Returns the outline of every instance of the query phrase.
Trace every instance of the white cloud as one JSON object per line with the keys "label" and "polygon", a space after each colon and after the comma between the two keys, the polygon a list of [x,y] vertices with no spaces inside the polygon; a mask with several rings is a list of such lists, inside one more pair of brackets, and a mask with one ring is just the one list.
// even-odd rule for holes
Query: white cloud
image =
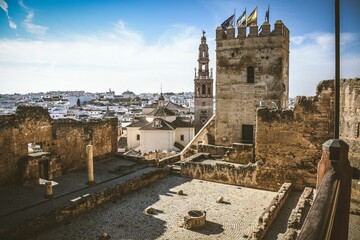
{"label": "white cloud", "polygon": [[17,28],[17,26],[12,20],[8,13],[8,7],[7,3],[3,0],[0,0],[0,6],[5,12],[7,16],[9,23],[10,28],[15,29]]}
{"label": "white cloud", "polygon": [[290,42],[295,45],[299,45],[302,44],[305,39],[305,37],[303,36],[294,36],[296,37],[291,37]]}
{"label": "white cloud", "polygon": [[[8,57],[0,60],[0,79],[3,91],[12,92],[17,91],[32,92],[60,89],[83,89],[89,91],[102,91],[110,87],[118,92],[128,89],[137,92],[158,92],[162,83],[164,91],[193,91],[193,68],[197,66],[197,52],[201,36],[200,32],[191,27],[179,26],[168,29],[166,36],[161,36],[162,44],[148,45],[140,33],[129,30],[121,20],[112,31],[95,36],[68,37],[69,41],[40,41],[18,40],[0,40],[0,55]],[[211,59],[215,68],[215,47],[209,46],[212,53]]]}
{"label": "white cloud", "polygon": [[[313,33],[302,36],[296,36],[291,39],[295,42],[291,42],[290,53],[290,95],[293,97],[300,95],[315,95],[316,86],[320,80],[334,79],[335,73],[335,43],[334,34],[328,33]],[[358,36],[354,33],[341,33],[341,78],[351,78],[360,76],[360,54],[346,51],[345,50],[356,44]],[[301,39],[300,43],[295,39]]]}
{"label": "white cloud", "polygon": [[19,4],[27,13],[27,15],[24,21],[23,20],[23,24],[27,32],[37,35],[43,35],[47,32],[49,28],[45,26],[38,25],[33,23],[33,19],[35,15],[34,11],[27,7],[23,2],[23,0],[19,0]]}

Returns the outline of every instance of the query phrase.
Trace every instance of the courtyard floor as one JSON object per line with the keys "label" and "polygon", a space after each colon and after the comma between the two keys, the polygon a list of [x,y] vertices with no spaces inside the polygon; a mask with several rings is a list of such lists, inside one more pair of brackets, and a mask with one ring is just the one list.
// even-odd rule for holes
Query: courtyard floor
{"label": "courtyard floor", "polygon": [[[276,193],[272,192],[210,182],[170,175],[145,188],[121,198],[114,202],[105,204],[89,212],[58,225],[53,228],[34,237],[33,239],[99,239],[104,232],[112,239],[245,239],[249,236],[256,225],[259,216],[268,205]],[[205,210],[207,214],[206,225],[203,229],[195,230],[190,230],[179,227],[182,217],[190,210]],[[149,215],[142,213],[148,207],[155,209],[155,214]],[[221,195],[224,199],[224,203],[215,202]],[[183,190],[183,195],[177,195],[178,190]]]}

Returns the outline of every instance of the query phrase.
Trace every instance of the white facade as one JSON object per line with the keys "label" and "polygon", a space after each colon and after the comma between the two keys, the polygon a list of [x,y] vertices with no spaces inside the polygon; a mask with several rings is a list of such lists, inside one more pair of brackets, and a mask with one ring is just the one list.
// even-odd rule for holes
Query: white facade
{"label": "white facade", "polygon": [[141,134],[140,135],[140,146],[139,150],[143,153],[145,153],[156,150],[175,150],[174,143],[174,130],[140,130]]}
{"label": "white facade", "polygon": [[133,149],[139,146],[140,146],[141,137],[140,128],[141,127],[127,127],[127,146],[129,150]]}
{"label": "white facade", "polygon": [[175,142],[177,142],[184,146],[185,147],[193,138],[195,134],[195,130],[192,126],[192,128],[188,128],[182,127],[180,128],[176,128],[175,131]]}

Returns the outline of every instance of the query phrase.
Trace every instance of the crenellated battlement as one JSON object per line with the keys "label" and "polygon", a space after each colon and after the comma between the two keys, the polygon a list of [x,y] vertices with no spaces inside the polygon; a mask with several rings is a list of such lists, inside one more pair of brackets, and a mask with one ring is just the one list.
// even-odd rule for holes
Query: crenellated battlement
{"label": "crenellated battlement", "polygon": [[[261,25],[260,30],[261,30],[259,33],[259,26],[254,24],[249,27],[249,31],[247,35],[247,27],[241,26],[237,28],[237,32],[238,34],[236,37],[238,39],[251,38],[271,36],[282,36],[287,40],[289,41],[289,37],[290,33],[288,28],[285,26],[281,20],[277,20],[274,24],[274,28],[275,29],[271,30],[271,26],[269,23],[265,22]],[[235,28],[234,27],[230,25],[225,31],[221,26],[217,27],[216,32],[216,41],[235,39]]]}

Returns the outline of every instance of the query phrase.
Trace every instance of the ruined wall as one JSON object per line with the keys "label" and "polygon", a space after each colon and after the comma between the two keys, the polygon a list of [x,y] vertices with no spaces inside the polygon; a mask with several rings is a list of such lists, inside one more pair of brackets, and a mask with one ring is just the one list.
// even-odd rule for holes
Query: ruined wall
{"label": "ruined wall", "polygon": [[77,168],[86,165],[86,157],[85,146],[91,141],[93,146],[94,156],[94,161],[102,160],[101,159],[117,152],[117,120],[114,118],[103,120],[96,120],[89,122],[83,122],[72,119],[59,119],[53,121],[53,146],[51,150],[59,154],[63,170],[67,170]]}
{"label": "ruined wall", "polygon": [[212,145],[206,144],[199,144],[198,148],[198,152],[203,153],[208,153],[212,155],[223,156],[223,160],[227,162],[237,163],[242,164],[247,164],[253,162],[254,162],[254,147],[252,144],[248,144],[234,143],[231,147],[221,146]]}
{"label": "ruined wall", "polygon": [[94,154],[95,160],[100,159],[108,155],[115,154],[117,150],[117,126],[118,122],[115,118],[96,121],[94,122],[82,122],[68,119],[64,120],[52,120],[47,110],[41,107],[29,106],[18,106],[16,113],[13,115],[0,117],[0,187],[10,183],[18,182],[21,178],[21,161],[28,156],[28,143],[40,143],[42,146],[42,150],[59,156],[59,161],[64,171],[85,165],[85,146],[92,140],[94,147]]}
{"label": "ruined wall", "polygon": [[[270,189],[266,186],[259,186],[256,182],[257,168],[255,164],[243,165],[235,166],[231,164],[222,163],[210,164],[200,163],[202,162],[185,161],[187,162],[181,163],[181,174],[193,178],[235,185],[247,187],[253,187],[255,188]],[[275,187],[271,190],[277,190]]]}
{"label": "ruined wall", "polygon": [[[216,145],[229,145],[236,142],[245,142],[242,136],[242,124],[253,125],[255,134],[256,110],[259,106],[259,101],[264,101],[268,106],[272,106],[272,101],[279,107],[286,107],[288,99],[289,65],[289,31],[281,21],[276,21],[274,30],[270,32],[270,24],[266,23],[262,24],[262,30],[258,35],[258,26],[250,26],[250,34],[246,37],[246,28],[242,27],[238,28],[238,35],[235,39],[235,29],[230,26],[226,33],[219,26],[216,31],[216,69],[216,136],[215,141]],[[248,67],[254,67],[254,83],[247,83]]]}
{"label": "ruined wall", "polygon": [[259,166],[257,177],[257,183],[262,184],[269,181],[273,184],[281,184],[284,182],[290,182],[294,184],[297,189],[307,186],[315,186],[316,180],[316,170],[317,164],[321,157],[322,144],[333,137],[334,126],[333,115],[334,103],[333,99],[334,95],[334,85],[332,80],[319,82],[317,89],[317,93],[315,97],[297,97],[294,110],[270,110],[266,108],[260,108],[257,112],[257,124],[255,150],[256,160]]}
{"label": "ruined wall", "polygon": [[16,113],[13,115],[0,117],[0,142],[1,146],[0,151],[0,186],[9,183],[15,182],[20,180],[20,174],[21,169],[20,160],[26,157],[28,153],[28,143],[42,143],[43,151],[48,151],[51,146],[52,131],[51,130],[51,119],[47,111],[40,107],[18,106]]}
{"label": "ruined wall", "polygon": [[340,93],[340,109],[341,113],[340,118],[340,138],[349,144],[349,160],[352,166],[355,167],[360,168],[360,78],[356,78],[354,79],[341,80],[340,85],[341,92]]}

